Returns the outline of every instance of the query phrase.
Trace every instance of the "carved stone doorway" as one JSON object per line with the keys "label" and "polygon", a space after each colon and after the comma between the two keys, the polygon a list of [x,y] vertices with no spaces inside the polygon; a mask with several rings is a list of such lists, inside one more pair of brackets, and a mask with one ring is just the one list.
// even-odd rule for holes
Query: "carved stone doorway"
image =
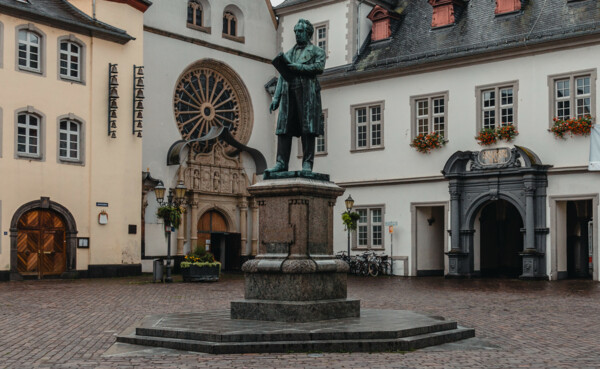
{"label": "carved stone doorway", "polygon": [[204,213],[200,218],[198,222],[198,244],[200,247],[207,246],[214,256],[217,261],[221,262],[222,266],[222,270],[239,270],[241,267],[241,235],[237,233],[228,232],[229,228],[226,219],[222,214],[215,210],[211,210]]}

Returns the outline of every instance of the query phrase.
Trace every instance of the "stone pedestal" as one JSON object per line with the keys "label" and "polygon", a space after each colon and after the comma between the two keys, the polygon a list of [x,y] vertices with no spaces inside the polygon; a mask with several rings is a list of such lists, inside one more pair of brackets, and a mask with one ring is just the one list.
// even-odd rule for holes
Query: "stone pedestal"
{"label": "stone pedestal", "polygon": [[259,206],[259,249],[256,258],[245,263],[241,269],[246,273],[245,300],[231,302],[231,319],[241,319],[300,322],[356,317],[360,316],[360,300],[347,299],[346,278],[349,265],[333,256],[333,209],[337,197],[343,194],[343,189],[329,181],[297,177],[267,180],[249,187],[248,191],[254,196]]}

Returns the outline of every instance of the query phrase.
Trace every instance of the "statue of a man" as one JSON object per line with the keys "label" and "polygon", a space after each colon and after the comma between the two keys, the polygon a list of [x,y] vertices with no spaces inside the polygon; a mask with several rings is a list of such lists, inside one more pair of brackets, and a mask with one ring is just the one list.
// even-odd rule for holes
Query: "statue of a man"
{"label": "statue of a man", "polygon": [[280,54],[277,58],[283,58],[290,72],[287,80],[280,75],[270,108],[270,113],[280,108],[276,131],[278,138],[276,163],[274,167],[266,170],[270,172],[287,171],[291,150],[292,137],[301,137],[303,152],[302,171],[312,171],[315,149],[315,138],[324,133],[320,88],[317,76],[324,71],[326,56],[324,51],[310,42],[314,31],[312,24],[308,20],[300,19],[294,29],[296,44],[293,48],[284,54]]}

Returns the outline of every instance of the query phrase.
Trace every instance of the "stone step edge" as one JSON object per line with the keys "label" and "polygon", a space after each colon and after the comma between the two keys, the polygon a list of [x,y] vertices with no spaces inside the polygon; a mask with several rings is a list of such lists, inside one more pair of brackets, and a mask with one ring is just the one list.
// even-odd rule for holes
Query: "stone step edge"
{"label": "stone step edge", "polygon": [[117,342],[198,352],[213,354],[275,353],[308,352],[372,352],[409,351],[475,337],[475,329],[460,327],[451,330],[395,339],[337,340],[321,341],[290,341],[268,342],[210,342],[168,338],[161,338],[145,336],[117,336]]}
{"label": "stone step edge", "polygon": [[308,333],[304,332],[291,332],[287,333],[283,332],[263,333],[242,333],[224,334],[205,332],[201,332],[185,329],[137,327],[134,332],[138,336],[158,337],[210,342],[264,342],[299,341],[312,341],[333,340],[340,341],[344,340],[383,339],[393,339],[451,330],[456,329],[458,325],[456,321],[440,321],[429,325],[396,330],[382,331],[346,332],[337,332],[333,331]]}

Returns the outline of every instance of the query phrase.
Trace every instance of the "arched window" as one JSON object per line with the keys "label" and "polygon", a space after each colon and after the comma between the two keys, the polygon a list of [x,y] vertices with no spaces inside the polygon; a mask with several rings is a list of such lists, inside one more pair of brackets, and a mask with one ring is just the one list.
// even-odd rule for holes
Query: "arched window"
{"label": "arched window", "polygon": [[226,11],[223,16],[223,34],[235,37],[237,36],[237,18],[232,12]]}
{"label": "arched window", "polygon": [[41,120],[39,116],[32,113],[25,112],[17,114],[17,155],[40,157],[41,153],[40,145],[41,133]]}
{"label": "arched window", "polygon": [[75,120],[66,118],[68,119],[61,119],[59,123],[59,158],[62,160],[77,161],[81,160],[81,142],[82,134],[81,123]]}
{"label": "arched window", "polygon": [[61,41],[59,47],[59,73],[60,77],[79,81],[82,79],[82,47],[78,44],[72,41]]}
{"label": "arched window", "polygon": [[187,15],[187,21],[188,25],[192,25],[200,27],[204,27],[203,16],[203,9],[201,4],[196,1],[192,0],[188,2]]}
{"label": "arched window", "polygon": [[37,72],[41,72],[41,36],[35,32],[25,29],[18,30],[18,63],[19,69],[22,69]]}

